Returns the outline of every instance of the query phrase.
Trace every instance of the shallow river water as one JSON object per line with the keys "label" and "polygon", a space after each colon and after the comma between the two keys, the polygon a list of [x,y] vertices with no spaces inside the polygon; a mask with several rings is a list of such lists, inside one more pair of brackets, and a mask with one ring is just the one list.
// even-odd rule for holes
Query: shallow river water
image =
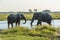
{"label": "shallow river water", "polygon": [[[8,28],[7,21],[0,21],[0,30],[3,29],[7,29]],[[51,23],[53,27],[60,27],[60,20],[52,20]],[[32,22],[28,20],[25,24],[22,24],[25,22],[23,21],[22,20],[20,26],[31,28],[30,22]],[[37,21],[36,19],[33,23],[33,27],[35,27],[37,23]],[[42,26],[44,23],[44,25],[48,23],[42,22]],[[15,27],[15,24],[14,25]],[[11,28],[11,25],[10,26]]]}

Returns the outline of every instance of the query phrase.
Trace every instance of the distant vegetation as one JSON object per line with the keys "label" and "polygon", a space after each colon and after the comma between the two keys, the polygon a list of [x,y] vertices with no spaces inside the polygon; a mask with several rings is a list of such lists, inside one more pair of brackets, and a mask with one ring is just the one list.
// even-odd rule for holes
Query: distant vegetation
{"label": "distant vegetation", "polygon": [[50,13],[53,19],[60,19],[60,13]]}
{"label": "distant vegetation", "polygon": [[7,18],[9,14],[0,14],[0,20],[2,21],[3,20],[7,20]]}
{"label": "distant vegetation", "polygon": [[[0,14],[0,20],[2,21],[3,20],[7,20],[7,18],[9,14],[10,13],[4,13],[6,14],[2,13],[4,14]],[[33,16],[33,13],[23,13],[27,20],[31,20]],[[60,13],[50,13],[50,15],[51,15],[53,19],[60,19]],[[16,14],[15,12],[14,14]]]}

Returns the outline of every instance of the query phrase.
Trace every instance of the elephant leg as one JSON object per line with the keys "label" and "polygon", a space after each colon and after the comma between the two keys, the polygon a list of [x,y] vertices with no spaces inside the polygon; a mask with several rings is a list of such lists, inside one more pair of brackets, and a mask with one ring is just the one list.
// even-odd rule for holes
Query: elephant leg
{"label": "elephant leg", "polygon": [[9,29],[9,24],[11,23],[8,23],[8,27]]}
{"label": "elephant leg", "polygon": [[11,23],[12,29],[13,27],[13,23]]}
{"label": "elephant leg", "polygon": [[38,21],[37,25],[39,25],[40,24],[41,26],[41,21],[42,23],[41,19],[38,19]]}
{"label": "elephant leg", "polygon": [[20,20],[18,23],[18,26],[20,26]]}
{"label": "elephant leg", "polygon": [[16,23],[16,28],[17,26],[17,21]]}
{"label": "elephant leg", "polygon": [[39,22],[38,21],[37,26],[40,24],[41,26],[41,22]]}
{"label": "elephant leg", "polygon": [[51,22],[46,22],[50,25],[51,25]]}
{"label": "elephant leg", "polygon": [[29,24],[32,26],[32,23]]}
{"label": "elephant leg", "polygon": [[41,25],[42,25],[40,21],[39,23]]}
{"label": "elephant leg", "polygon": [[49,24],[48,27],[51,27],[51,22],[46,22]]}
{"label": "elephant leg", "polygon": [[38,21],[37,25],[37,27],[39,23]]}

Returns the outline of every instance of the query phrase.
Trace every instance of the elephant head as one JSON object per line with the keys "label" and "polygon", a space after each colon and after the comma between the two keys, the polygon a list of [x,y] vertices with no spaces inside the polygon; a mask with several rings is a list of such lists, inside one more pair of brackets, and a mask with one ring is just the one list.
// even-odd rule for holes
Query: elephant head
{"label": "elephant head", "polygon": [[15,14],[18,15],[18,19],[22,20],[23,18],[25,21],[23,24],[27,23],[26,22],[26,19],[23,14]]}
{"label": "elephant head", "polygon": [[22,13],[21,15],[21,19],[24,19],[25,21],[23,24],[27,23],[26,22],[26,19],[24,15]]}

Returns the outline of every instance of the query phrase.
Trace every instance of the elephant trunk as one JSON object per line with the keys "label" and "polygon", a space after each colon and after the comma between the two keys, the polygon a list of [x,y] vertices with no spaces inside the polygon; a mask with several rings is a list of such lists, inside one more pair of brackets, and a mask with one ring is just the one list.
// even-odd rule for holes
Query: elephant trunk
{"label": "elephant trunk", "polygon": [[34,22],[35,17],[33,15],[33,17],[30,24],[32,27],[33,20]]}
{"label": "elephant trunk", "polygon": [[36,13],[33,15],[33,17],[30,24],[31,24],[31,27],[33,22],[33,21],[38,19],[37,15],[38,16]]}
{"label": "elephant trunk", "polygon": [[27,23],[26,22],[26,18],[25,17],[23,18],[25,21],[23,24]]}
{"label": "elephant trunk", "polygon": [[33,18],[30,24],[31,24],[32,27],[33,20]]}

